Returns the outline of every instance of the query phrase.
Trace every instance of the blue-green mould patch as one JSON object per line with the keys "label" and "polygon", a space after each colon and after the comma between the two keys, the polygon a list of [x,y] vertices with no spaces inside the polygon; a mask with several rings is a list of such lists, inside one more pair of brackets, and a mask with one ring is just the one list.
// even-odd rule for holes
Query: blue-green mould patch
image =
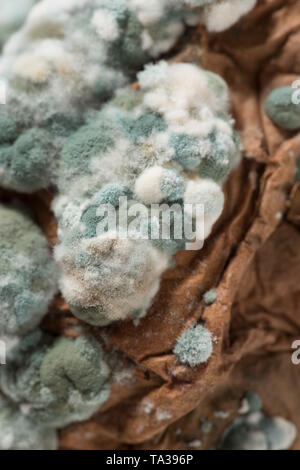
{"label": "blue-green mould patch", "polygon": [[16,347],[16,351],[11,360],[1,372],[0,379],[1,388],[7,397],[15,403],[27,403],[30,407],[30,419],[37,424],[42,424],[48,427],[61,427],[73,422],[87,419],[100,408],[109,395],[109,389],[108,380],[109,370],[103,358],[103,352],[97,341],[91,337],[80,337],[74,340],[66,338],[59,338],[55,340],[48,336],[30,336],[30,341],[25,337]]}
{"label": "blue-green mould patch", "polygon": [[0,114],[0,143],[1,145],[9,143],[11,143],[16,140],[18,134],[17,129],[17,127],[13,119],[12,119],[8,116],[4,114]]}
{"label": "blue-green mould patch", "polygon": [[270,119],[278,126],[286,130],[296,130],[300,129],[300,104],[293,103],[293,96],[295,93],[295,89],[291,87],[281,87],[272,91],[267,97],[265,101],[265,111]]}
{"label": "blue-green mould patch", "polygon": [[0,334],[25,334],[36,326],[46,312],[49,304],[56,291],[56,283],[57,271],[45,238],[29,216],[21,210],[8,206],[0,205],[0,218],[1,222],[0,229]]}
{"label": "blue-green mould patch", "polygon": [[225,450],[282,450],[290,448],[296,437],[297,431],[294,424],[280,417],[270,417],[265,415],[261,410],[262,403],[259,396],[253,392],[247,392],[242,402],[244,405],[246,399],[248,406],[248,411],[244,415],[237,418],[231,424],[225,431],[218,446],[218,449]]}
{"label": "blue-green mould patch", "polygon": [[174,148],[175,152],[175,159],[179,164],[188,169],[194,169],[199,166],[203,157],[199,143],[199,139],[198,138],[183,134],[174,134],[170,136],[169,143]]}
{"label": "blue-green mould patch", "polygon": [[187,330],[179,337],[173,350],[173,352],[180,363],[193,367],[206,362],[210,357],[212,353],[213,349],[213,344],[211,332],[201,325],[197,325],[192,327]]}
{"label": "blue-green mould patch", "polygon": [[[7,144],[7,148],[0,149],[0,183],[8,188],[24,192],[32,192],[56,183],[56,169],[65,137],[75,131],[83,119],[114,95],[115,91],[135,80],[137,71],[153,58],[169,50],[184,31],[186,16],[186,8],[169,0],[162,0],[154,21],[148,21],[149,4],[143,13],[143,4],[121,0],[102,1],[88,0],[82,4],[73,3],[66,7],[60,2],[51,7],[46,19],[43,9],[35,11],[35,15],[29,17],[25,25],[14,38],[13,48],[4,51],[0,60],[3,78],[7,81],[9,98],[5,107],[8,119],[0,118],[0,144]],[[93,152],[103,152],[105,147],[113,145],[114,131],[103,127],[102,131],[82,128],[68,144],[71,148],[66,159],[65,177],[73,178],[73,166],[77,175],[86,173],[91,146]],[[130,120],[124,122],[130,139],[146,136],[154,129],[164,129],[164,121],[150,112],[138,118],[134,125],[136,136],[131,131]],[[11,145],[16,137],[14,119],[20,135],[38,127],[50,133],[49,138],[43,137],[43,141],[53,143],[53,150],[41,145],[37,135],[27,136],[32,141],[30,149],[23,140],[20,145],[27,148],[12,150]],[[123,109],[130,109],[132,98],[121,98],[117,95],[114,101]],[[44,53],[42,45],[45,41],[54,54]],[[134,100],[137,104],[139,92],[134,93]],[[158,8],[154,0],[153,7]]]}
{"label": "blue-green mould patch", "polygon": [[108,326],[111,322],[103,305],[91,306],[86,307],[76,304],[71,303],[70,306],[72,312],[75,316],[83,321],[88,323],[92,325],[101,326],[101,327]]}
{"label": "blue-green mould patch", "polygon": [[[231,160],[234,160],[234,156],[229,154],[228,150],[228,146],[226,142],[221,139],[225,137],[216,133],[211,133],[209,137],[211,145],[210,146],[210,150],[206,156],[201,163],[199,173],[201,177],[206,178],[210,178],[216,181],[224,181],[227,177],[231,170],[232,164]],[[238,145],[238,139],[237,134],[233,131],[233,141],[235,145],[233,148],[233,152],[236,152],[236,148]]]}
{"label": "blue-green mould patch", "polygon": [[[11,147],[3,143],[0,147],[0,169],[2,173],[2,185],[25,192],[32,192],[51,185],[55,150],[51,140],[51,136],[47,131],[37,128],[32,128],[19,136]],[[0,123],[0,133],[2,128]]]}
{"label": "blue-green mould patch", "polygon": [[211,289],[204,293],[203,298],[206,305],[210,305],[214,303],[217,299],[217,294],[216,289]]}
{"label": "blue-green mould patch", "polygon": [[97,193],[95,195],[92,200],[92,203],[96,205],[105,204],[110,204],[115,207],[119,207],[119,201],[121,197],[131,197],[132,193],[130,189],[125,186],[118,183],[112,183],[106,185]]}
{"label": "blue-green mould patch", "polygon": [[67,140],[62,150],[61,169],[62,179],[61,183],[63,191],[66,182],[72,181],[73,178],[77,176],[89,174],[91,169],[89,167],[91,159],[104,153],[109,149],[114,147],[115,143],[114,139],[115,135],[115,130],[113,126],[101,119],[97,119],[93,124],[87,124],[83,126]]}
{"label": "blue-green mould patch", "polygon": [[163,132],[168,128],[163,118],[154,112],[148,111],[136,119],[131,119],[126,116],[121,116],[120,121],[125,131],[125,134],[128,139],[136,143],[140,137],[148,137],[155,131],[159,131]]}
{"label": "blue-green mould patch", "polygon": [[165,195],[166,199],[172,201],[177,201],[183,198],[185,186],[185,181],[175,170],[165,169],[163,172],[162,179],[160,185],[161,192]]}
{"label": "blue-green mould patch", "polygon": [[96,395],[100,391],[107,379],[107,370],[102,371],[99,367],[99,360],[97,354],[102,355],[100,347],[83,337],[80,337],[75,340],[64,338],[60,338],[45,356],[40,369],[40,375],[42,384],[49,388],[58,401],[64,401],[68,399],[70,388],[70,382],[81,394]]}
{"label": "blue-green mould patch", "polygon": [[244,405],[247,413],[260,411],[262,407],[262,401],[259,395],[256,393],[252,391],[248,391],[245,395],[242,402],[242,405]]}

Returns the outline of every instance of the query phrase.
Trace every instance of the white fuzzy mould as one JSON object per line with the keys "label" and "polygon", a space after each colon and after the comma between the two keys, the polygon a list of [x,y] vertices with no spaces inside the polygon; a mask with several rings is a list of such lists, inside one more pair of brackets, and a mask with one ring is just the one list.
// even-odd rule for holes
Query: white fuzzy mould
{"label": "white fuzzy mould", "polygon": [[204,9],[203,15],[202,19],[207,28],[211,32],[220,32],[225,30],[229,28],[235,24],[239,19],[250,11],[256,4],[257,0],[224,0],[226,1],[217,2],[207,6]]}
{"label": "white fuzzy mould", "polygon": [[61,279],[61,287],[68,302],[83,307],[92,307],[98,305],[102,305],[110,321],[125,319],[134,311],[142,306],[145,314],[158,290],[160,275],[168,268],[169,258],[153,247],[148,240],[140,240],[122,239],[120,233],[108,232],[93,239],[83,240],[78,247],[82,252],[92,255],[94,268],[100,273],[99,277],[95,276],[92,283],[90,283],[91,278],[86,279],[86,269],[75,268],[74,249],[68,250],[62,246],[56,248],[55,254],[57,261],[64,264],[65,272]]}
{"label": "white fuzzy mould", "polygon": [[214,112],[228,112],[228,93],[226,83],[220,78],[206,73],[199,68],[189,64],[180,63],[176,64],[168,64],[164,61],[162,61],[154,67],[152,66],[146,67],[145,71],[138,74],[139,81],[141,88],[145,93],[144,100],[144,104],[151,109],[163,115],[166,121],[174,133],[181,133],[193,136],[202,137],[210,133],[217,126],[223,126],[222,131],[226,126],[226,132],[231,132],[230,127],[214,116]]}
{"label": "white fuzzy mould", "polygon": [[154,0],[151,2],[146,2],[143,0],[128,0],[130,6],[136,14],[139,20],[144,26],[148,26],[158,21],[162,18],[164,10],[164,6],[165,0]]}
{"label": "white fuzzy mould", "polygon": [[158,166],[154,166],[145,170],[138,178],[135,185],[135,192],[139,200],[140,200],[146,204],[158,203],[164,198],[164,194],[161,190],[160,186],[164,171],[163,167]]}
{"label": "white fuzzy mould", "polygon": [[[199,204],[203,204],[204,208],[204,215],[214,221],[218,219],[222,212],[224,204],[224,195],[220,186],[212,180],[208,179],[202,179],[198,178],[197,180],[193,180],[188,182],[185,193],[184,198],[185,204],[190,204],[194,205]],[[195,207],[193,207],[192,215],[195,216]]]}
{"label": "white fuzzy mould", "polygon": [[111,12],[108,12],[103,9],[98,9],[100,10],[96,10],[93,16],[92,21],[93,26],[95,27],[100,38],[106,41],[112,41],[116,40],[119,36],[119,31],[117,22]]}

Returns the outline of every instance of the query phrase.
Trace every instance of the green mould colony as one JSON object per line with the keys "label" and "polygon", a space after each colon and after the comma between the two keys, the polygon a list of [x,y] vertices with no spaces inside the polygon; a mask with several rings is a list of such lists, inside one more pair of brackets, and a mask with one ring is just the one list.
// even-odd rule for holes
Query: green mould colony
{"label": "green mould colony", "polygon": [[[57,218],[59,242],[52,255],[45,238],[27,208],[17,203],[0,205],[0,339],[6,346],[6,365],[0,367],[0,449],[57,449],[57,430],[71,423],[90,418],[110,396],[110,373],[103,350],[93,336],[83,335],[75,339],[52,336],[43,332],[39,325],[56,293],[60,290],[75,316],[91,325],[104,326],[119,320],[136,320],[145,315],[159,287],[160,276],[172,263],[173,255],[185,247],[186,239],[147,239],[140,234],[162,224],[160,217],[141,217],[135,227],[134,239],[120,236],[126,228],[120,221],[116,231],[102,227],[97,208],[102,204],[110,204],[119,212],[120,197],[126,197],[128,214],[133,204],[142,204],[147,214],[152,203],[177,203],[172,221],[196,218],[193,210],[184,209],[198,203],[204,205],[205,239],[222,212],[224,201],[222,186],[229,174],[239,164],[241,145],[231,117],[227,86],[221,77],[192,64],[166,62],[160,57],[175,46],[187,27],[203,24],[209,31],[217,33],[228,28],[254,7],[256,0],[7,0],[1,0],[0,77],[6,88],[6,105],[0,105],[0,187],[22,193],[30,193],[49,188],[55,191],[53,210]],[[208,361],[213,349],[213,337],[203,325],[197,324],[182,332],[173,350],[178,361],[189,368]],[[268,108],[282,122],[285,96],[270,97]],[[216,291],[210,290],[204,299],[208,306],[217,299]],[[235,428],[247,424],[235,423],[223,440],[226,447]],[[297,120],[297,112],[292,110],[291,122]]]}

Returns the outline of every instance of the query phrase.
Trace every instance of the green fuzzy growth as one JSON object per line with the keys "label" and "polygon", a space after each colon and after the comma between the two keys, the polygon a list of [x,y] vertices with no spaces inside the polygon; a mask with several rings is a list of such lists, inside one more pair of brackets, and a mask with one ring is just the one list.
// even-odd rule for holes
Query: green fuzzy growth
{"label": "green fuzzy growth", "polygon": [[244,398],[248,404],[249,411],[245,416],[237,417],[225,431],[219,444],[217,449],[224,450],[281,450],[288,449],[292,444],[295,439],[297,433],[296,428],[292,423],[280,417],[267,417],[261,410],[262,403],[260,398],[255,392],[247,392]]}
{"label": "green fuzzy growth", "polygon": [[73,422],[88,419],[107,399],[109,395],[109,387],[107,382],[109,371],[107,366],[103,359],[102,349],[95,339],[91,337],[80,337],[75,340],[64,338],[60,338],[54,341],[49,337],[43,336],[37,344],[24,345],[24,341],[17,346],[17,350],[12,361],[8,363],[0,377],[0,382],[3,392],[12,400],[17,403],[21,402],[30,405],[30,419],[34,422],[49,427],[61,427]]}
{"label": "green fuzzy growth", "polygon": [[92,205],[87,208],[82,215],[81,220],[83,227],[79,236],[82,232],[84,238],[91,238],[96,237],[97,233],[97,226],[102,219],[102,217],[97,215],[98,206],[94,205]]}
{"label": "green fuzzy growth", "polygon": [[179,164],[188,169],[194,169],[199,166],[202,158],[201,153],[201,147],[199,144],[199,139],[183,134],[174,134],[170,136],[169,144],[174,148],[175,152],[175,159]]}
{"label": "green fuzzy growth", "polygon": [[112,106],[118,109],[123,112],[128,112],[132,111],[136,107],[142,104],[143,98],[143,93],[141,90],[125,89],[120,89],[116,91],[115,96],[110,102]]}
{"label": "green fuzzy growth", "polygon": [[[185,243],[193,240],[186,240],[185,225],[190,226],[192,230],[195,230],[195,223],[188,214],[184,212],[184,208],[178,203],[171,205],[172,211],[167,206],[166,211],[171,216],[166,216],[163,211],[161,211],[158,218],[154,216],[148,221],[148,233],[153,245],[157,248],[171,255],[173,255],[179,251],[185,250]],[[181,230],[177,228],[178,234],[175,230],[175,227],[179,227]],[[156,238],[156,233],[159,236]]]}
{"label": "green fuzzy growth", "polygon": [[21,335],[36,327],[47,310],[49,304],[56,290],[56,268],[51,256],[45,239],[39,229],[25,213],[12,207],[0,206],[0,218],[1,222],[0,229],[0,334]]}
{"label": "green fuzzy growth", "polygon": [[245,395],[245,399],[247,402],[249,409],[250,412],[256,412],[261,410],[262,406],[262,401],[260,397],[257,393],[250,391],[248,391]]}
{"label": "green fuzzy growth", "polygon": [[295,104],[293,101],[293,96],[295,92],[295,89],[291,87],[280,87],[271,92],[266,98],[264,107],[267,114],[270,119],[278,126],[285,130],[296,130],[300,129],[300,104]]}
{"label": "green fuzzy growth", "polygon": [[117,20],[119,29],[122,33],[117,40],[113,42],[108,51],[108,56],[113,58],[118,64],[127,74],[131,75],[150,59],[149,55],[142,50],[141,45],[141,39],[144,28],[133,13],[128,9],[126,7],[126,2],[118,0],[113,0],[110,5],[107,4],[106,8],[114,10],[115,16]]}
{"label": "green fuzzy growth", "polygon": [[100,304],[96,306],[89,306],[85,307],[74,303],[69,305],[72,312],[76,317],[89,324],[98,326],[102,327],[107,326],[112,322],[104,306]]}
{"label": "green fuzzy growth", "polygon": [[99,369],[99,363],[98,354],[101,355],[101,350],[96,344],[83,337],[80,337],[75,340],[64,338],[59,339],[52,348],[45,356],[41,366],[40,373],[41,381],[44,386],[48,387],[56,398],[58,402],[65,402],[68,398],[70,391],[73,387],[83,395],[91,396],[96,395],[100,391],[107,379],[107,370]]}
{"label": "green fuzzy growth", "polygon": [[[119,89],[135,80],[137,71],[152,59],[170,50],[184,31],[186,20],[186,11],[182,5],[169,0],[162,0],[153,18],[149,20],[149,5],[144,8],[142,4],[123,0],[88,0],[82,4],[72,3],[66,8],[55,4],[46,18],[42,10],[37,9],[35,15],[31,16],[15,37],[12,49],[4,50],[1,61],[3,78],[7,81],[9,99],[4,109],[10,118],[16,122],[19,139],[12,145],[17,136],[13,122],[0,118],[0,184],[7,188],[23,192],[33,192],[57,183],[56,172],[65,138],[69,135]],[[64,191],[66,181],[71,182],[75,176],[91,175],[90,158],[113,147],[117,138],[108,118],[101,129],[83,128],[69,141],[63,152],[62,174],[58,183],[59,189]],[[164,123],[149,112],[137,120],[135,127],[136,135],[147,136],[151,129],[163,128]],[[126,124],[131,140],[136,137],[130,131],[131,124],[128,120]],[[130,98],[121,104],[128,110],[130,106]],[[47,51],[40,45],[48,43]],[[17,0],[6,0],[8,5]],[[103,28],[102,21],[109,26]],[[49,55],[48,50],[56,51]]]}
{"label": "green fuzzy growth", "polygon": [[56,450],[58,443],[56,432],[54,429],[40,426],[35,423],[22,412],[22,408],[5,399],[4,397],[0,397],[0,450]]}
{"label": "green fuzzy growth", "polygon": [[213,349],[212,338],[211,333],[206,328],[201,325],[197,325],[188,329],[179,337],[173,350],[173,352],[176,356],[179,362],[188,366],[193,367],[206,362],[210,357],[212,353]]}
{"label": "green fuzzy growth", "polygon": [[124,129],[126,137],[133,142],[137,142],[140,137],[149,137],[153,132],[158,131],[164,132],[167,128],[167,125],[162,117],[153,112],[150,111],[143,114],[137,119],[131,119],[127,117],[129,116],[119,118]]}
{"label": "green fuzzy growth", "polygon": [[96,122],[83,126],[68,139],[65,144],[62,151],[61,166],[61,177],[59,182],[59,186],[63,191],[66,183],[71,181],[76,177],[89,174],[89,165],[92,158],[100,155],[106,152],[109,148],[114,147],[115,143],[114,138],[114,127],[109,123],[97,118]]}
{"label": "green fuzzy growth", "polygon": [[[51,141],[51,136],[47,131],[37,128],[33,128],[20,135],[12,146],[4,145],[0,146],[0,168],[1,172],[0,181],[3,186],[30,193],[46,187],[51,184],[54,160],[53,161],[55,150]],[[3,131],[0,123],[1,132]]]}
{"label": "green fuzzy growth", "polygon": [[280,418],[271,418],[266,416],[261,412],[257,412],[254,417],[254,413],[250,414],[245,418],[240,417],[235,420],[225,432],[221,441],[218,447],[221,450],[284,450],[289,448],[295,439],[296,433],[295,426],[291,423]]}
{"label": "green fuzzy growth", "polygon": [[97,214],[100,205],[105,205],[112,206],[116,208],[119,206],[119,201],[121,197],[126,197],[131,196],[130,190],[123,185],[116,183],[112,183],[104,186],[103,189],[96,193],[92,199],[91,204],[86,208],[81,217],[80,221],[83,226],[81,230],[81,234],[83,234],[84,238],[91,238],[96,237],[97,233],[97,226],[104,216],[98,215]]}
{"label": "green fuzzy growth", "polygon": [[95,205],[106,204],[110,204],[115,207],[119,207],[119,199],[122,197],[131,197],[131,191],[125,186],[118,183],[111,183],[104,186],[99,192],[95,194],[92,201]]}
{"label": "green fuzzy growth", "polygon": [[[223,139],[223,135],[218,133],[213,132],[209,135],[209,139],[211,144],[209,153],[205,155],[201,163],[199,173],[202,178],[208,178],[218,182],[219,181],[224,181],[229,174],[232,168],[232,161],[234,161],[234,154],[229,154],[227,144]],[[233,151],[235,154],[238,144],[238,138],[236,133],[233,133],[233,136],[236,146]]]}
{"label": "green fuzzy growth", "polygon": [[0,114],[0,145],[11,143],[16,140],[18,134],[17,132],[17,128],[15,122],[10,117],[3,114]]}
{"label": "green fuzzy growth", "polygon": [[165,169],[163,172],[163,176],[160,185],[161,192],[165,195],[166,199],[170,201],[177,201],[183,198],[185,187],[185,181],[177,172],[173,170]]}
{"label": "green fuzzy growth", "polygon": [[204,301],[206,305],[210,305],[214,303],[217,299],[217,294],[215,289],[210,289],[209,291],[205,292],[205,294],[203,296]]}

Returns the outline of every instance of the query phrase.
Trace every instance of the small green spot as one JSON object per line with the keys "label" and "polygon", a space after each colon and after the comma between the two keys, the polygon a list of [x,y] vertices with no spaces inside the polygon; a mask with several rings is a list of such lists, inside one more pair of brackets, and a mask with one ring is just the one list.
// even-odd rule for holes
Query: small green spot
{"label": "small green spot", "polygon": [[189,366],[194,367],[198,365],[207,361],[211,355],[213,350],[212,337],[210,331],[201,325],[197,325],[186,330],[178,339],[173,351],[179,361],[184,364]]}
{"label": "small green spot", "polygon": [[217,299],[217,294],[215,289],[210,289],[209,291],[205,292],[205,294],[203,296],[204,301],[206,305],[210,305],[214,303]]}
{"label": "small green spot", "polygon": [[286,130],[296,130],[300,129],[300,104],[293,103],[295,91],[292,87],[282,87],[276,89],[270,93],[267,97],[265,101],[265,111],[270,119],[278,126]]}

